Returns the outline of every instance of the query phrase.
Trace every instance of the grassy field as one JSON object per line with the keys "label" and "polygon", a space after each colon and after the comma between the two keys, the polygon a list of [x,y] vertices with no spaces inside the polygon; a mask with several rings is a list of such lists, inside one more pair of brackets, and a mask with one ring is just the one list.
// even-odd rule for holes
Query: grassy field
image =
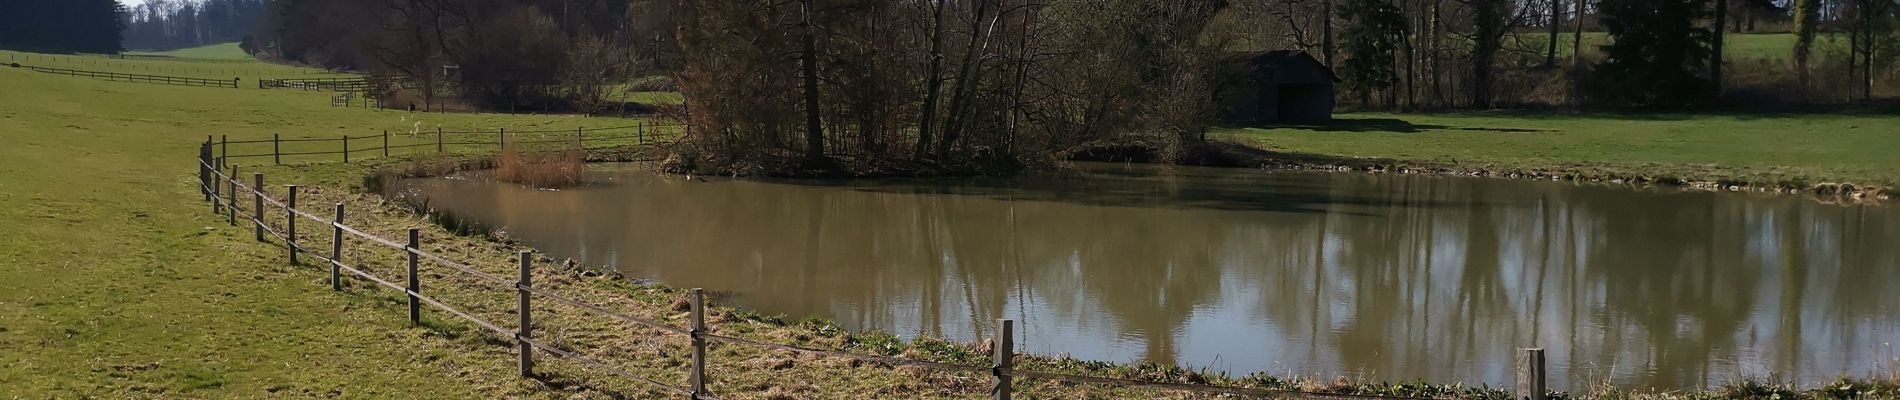
{"label": "grassy field", "polygon": [[156,56],[203,60],[229,60],[252,61],[256,58],[243,51],[237,43],[222,43],[197,47],[155,52],[145,52],[137,51],[125,52],[129,55]]}
{"label": "grassy field", "polygon": [[1900,188],[1900,130],[1900,115],[1673,115],[1472,113],[1435,115],[1343,114],[1334,125],[1287,128],[1221,128],[1215,136],[1251,141],[1273,150],[1325,156],[1389,159],[1418,166],[1499,171],[1548,172],[1574,174],[1592,178],[1652,177],[1802,187],[1823,182],[1847,182]]}
{"label": "grassy field", "polygon": [[[1729,33],[1725,38],[1725,59],[1732,61],[1755,59],[1783,60],[1791,58],[1795,38],[1793,34],[1785,33],[1753,33],[1747,34]],[[1524,33],[1519,35],[1506,38],[1505,48],[1537,54],[1543,54],[1549,46],[1549,33]],[[1583,47],[1592,53],[1585,54],[1601,54],[1599,47],[1610,42],[1610,38],[1605,32],[1583,32]],[[1559,33],[1558,52],[1560,57],[1566,57],[1573,52],[1575,39],[1572,32]]]}
{"label": "grassy field", "polygon": [[[413,328],[383,299],[332,294],[317,274],[284,266],[280,251],[250,241],[248,230],[224,227],[196,199],[190,155],[208,133],[230,133],[240,137],[267,137],[272,131],[305,137],[410,127],[404,113],[326,108],[327,93],[196,88],[109,82],[0,69],[0,127],[0,207],[0,303],[0,397],[229,397],[468,398],[530,391],[539,385],[510,378],[506,355],[473,337],[454,338]],[[431,115],[428,119],[452,127],[599,126],[631,122],[556,116],[468,115]]]}
{"label": "grassy field", "polygon": [[[92,71],[216,79],[243,78],[248,87],[255,88],[255,80],[262,78],[302,78],[348,76],[319,69],[268,63],[247,57],[233,58],[228,54],[223,54],[225,44],[206,48],[181,50],[203,55],[215,56],[223,61],[211,62],[193,59],[170,59],[137,57],[117,58],[101,55],[42,54],[0,50],[0,63],[17,63],[22,65]],[[229,49],[236,50],[235,45],[229,45]]]}
{"label": "grassy field", "polygon": [[[337,294],[314,268],[289,266],[280,249],[253,241],[249,227],[229,227],[198,198],[191,156],[207,135],[229,135],[233,140],[394,133],[391,144],[428,143],[399,133],[436,127],[452,130],[507,128],[515,132],[632,125],[646,120],[497,114],[421,114],[328,107],[329,93],[182,87],[100,81],[0,68],[0,148],[0,238],[0,353],[0,398],[246,398],[273,397],[413,398],[492,398],[655,397],[622,381],[584,372],[569,362],[543,360],[544,379],[517,379],[510,345],[434,311],[425,311],[424,327],[410,327],[398,296],[357,285]],[[1814,161],[1802,172],[1890,177],[1892,134],[1868,133],[1895,122],[1885,117],[1611,117],[1468,115],[1421,117],[1354,115],[1360,121],[1322,129],[1225,129],[1221,135],[1261,141],[1276,149],[1347,156],[1396,157],[1431,162],[1506,160],[1524,165],[1584,163],[1699,162],[1768,158],[1748,165],[1769,165],[1828,157],[1859,157],[1838,164]],[[715,391],[732,397],[831,398],[860,395],[902,398],[982,397],[984,379],[722,346],[714,348]],[[464,257],[492,273],[508,273],[510,247],[479,238],[457,237],[356,188],[383,158],[338,165],[324,156],[285,160],[292,165],[272,166],[263,159],[238,160],[248,170],[268,173],[271,187],[292,182],[309,185],[304,204],[349,203],[351,224],[391,237],[409,227],[425,229],[425,246]],[[721,333],[822,346],[845,346],[967,363],[981,359],[958,344],[896,341],[886,334],[841,332],[822,321],[792,322],[719,308],[711,316]],[[545,331],[564,341],[606,340],[603,354],[670,383],[679,381],[680,342],[561,309],[544,309],[536,317],[562,329]],[[677,291],[539,270],[535,282],[678,324]],[[495,288],[465,285],[448,276],[429,275],[428,292],[503,322],[513,296]],[[1018,362],[1052,371],[1091,371],[1108,376],[1185,381],[1198,379],[1174,370],[1024,357]],[[1158,393],[1034,382],[1020,385],[1027,398],[1163,398]],[[1215,382],[1285,387],[1285,380],[1213,378]],[[484,154],[488,147],[474,144],[450,150]],[[557,140],[567,133],[557,132],[527,136]],[[396,268],[393,260],[364,268]]]}

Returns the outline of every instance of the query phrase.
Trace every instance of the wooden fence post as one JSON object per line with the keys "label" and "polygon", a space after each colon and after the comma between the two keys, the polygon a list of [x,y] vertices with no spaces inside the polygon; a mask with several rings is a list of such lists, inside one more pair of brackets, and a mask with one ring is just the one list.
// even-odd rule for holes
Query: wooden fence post
{"label": "wooden fence post", "polygon": [[584,141],[583,136],[584,138],[583,128],[577,126],[576,131],[576,142],[577,148],[581,149],[585,149]]}
{"label": "wooden fence post", "polygon": [[443,132],[441,127],[437,128],[436,142],[438,153],[444,153],[443,138]]}
{"label": "wooden fence post", "polygon": [[335,214],[333,222],[333,241],[331,257],[331,261],[330,280],[334,290],[341,291],[341,280],[340,267],[342,259],[343,239],[343,232],[341,225],[344,220],[344,204],[340,202],[335,204]]}
{"label": "wooden fence post", "polygon": [[349,147],[349,135],[344,135],[342,139],[342,147],[343,163],[349,163],[349,158],[350,154]]}
{"label": "wooden fence post", "polygon": [[387,158],[389,155],[389,135],[386,129],[383,132],[382,137],[383,141],[382,146],[382,157]]}
{"label": "wooden fence post", "polygon": [[221,181],[223,178],[223,163],[222,159],[216,159],[211,167],[211,178],[210,187],[212,200],[213,215],[222,214],[224,200],[222,190],[223,184]]}
{"label": "wooden fence post", "polygon": [[236,178],[239,174],[239,166],[232,164],[230,170],[230,174],[224,178],[229,187],[228,203],[227,211],[228,225],[235,226],[235,216],[238,206],[237,200],[238,200],[237,182]]}
{"label": "wooden fence post", "polygon": [[281,165],[281,139],[279,133],[273,133],[273,157],[275,165]]}
{"label": "wooden fence post", "polygon": [[1013,321],[1008,319],[999,319],[995,329],[995,337],[992,343],[992,399],[997,400],[1007,400],[1011,398],[1012,386],[1012,377],[1010,371],[1013,367]]}
{"label": "wooden fence post", "polygon": [[409,292],[408,298],[409,302],[409,315],[413,325],[419,325],[420,314],[418,265],[419,257],[419,229],[412,228],[408,229],[408,245],[406,249],[408,265],[408,279],[407,283]]}
{"label": "wooden fence post", "polygon": [[1524,348],[1519,351],[1517,360],[1518,368],[1517,375],[1516,398],[1520,400],[1545,400],[1546,382],[1545,355],[1543,348]]}
{"label": "wooden fence post", "polygon": [[689,333],[691,337],[692,351],[692,364],[690,373],[691,385],[691,399],[701,399],[708,395],[706,388],[707,383],[705,375],[706,358],[705,354],[706,344],[705,338],[706,330],[704,316],[705,312],[703,291],[699,288],[690,289],[691,321],[691,329]]}
{"label": "wooden fence post", "polygon": [[254,211],[252,220],[255,227],[255,237],[256,241],[263,242],[264,238],[263,199],[264,195],[264,174],[257,172],[253,172],[254,183],[253,187]]}
{"label": "wooden fence post", "polygon": [[644,134],[644,122],[636,122],[636,136],[637,140],[636,145],[643,144],[645,143]]}
{"label": "wooden fence post", "polygon": [[199,188],[204,198],[207,202],[211,201],[211,190],[209,187],[211,181],[209,169],[211,154],[211,141],[208,135],[206,142],[202,143],[200,147],[198,163],[199,175],[201,184]]}
{"label": "wooden fence post", "polygon": [[288,195],[286,205],[286,216],[287,222],[286,227],[287,247],[289,262],[293,265],[299,265],[298,254],[300,251],[300,247],[297,242],[296,225],[298,218],[296,213],[297,201],[297,196],[299,189],[299,185],[288,185]]}
{"label": "wooden fence post", "polygon": [[519,274],[517,286],[519,326],[516,337],[519,348],[519,371],[522,377],[531,377],[533,368],[533,347],[528,341],[532,336],[532,328],[529,287],[531,287],[531,261],[532,253],[528,251],[520,251],[518,254]]}
{"label": "wooden fence post", "polygon": [[220,142],[219,155],[220,159],[227,158],[229,154],[228,149],[228,135],[220,135]]}
{"label": "wooden fence post", "polygon": [[506,141],[506,137],[505,128],[498,128],[498,151],[505,149]]}

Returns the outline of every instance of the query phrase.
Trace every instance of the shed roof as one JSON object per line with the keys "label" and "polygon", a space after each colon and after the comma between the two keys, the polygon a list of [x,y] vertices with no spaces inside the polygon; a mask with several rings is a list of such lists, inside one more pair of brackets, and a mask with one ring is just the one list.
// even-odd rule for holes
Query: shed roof
{"label": "shed roof", "polygon": [[1335,82],[1341,81],[1333,70],[1303,50],[1270,50],[1265,51],[1242,52],[1233,55],[1233,59],[1243,61],[1248,67],[1257,71],[1269,71],[1282,68],[1312,67],[1322,71]]}

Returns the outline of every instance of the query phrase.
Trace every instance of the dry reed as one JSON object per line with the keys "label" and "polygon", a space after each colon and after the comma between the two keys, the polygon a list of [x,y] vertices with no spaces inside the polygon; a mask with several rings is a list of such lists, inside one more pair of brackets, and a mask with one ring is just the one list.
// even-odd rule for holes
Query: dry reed
{"label": "dry reed", "polygon": [[541,188],[560,188],[578,185],[585,168],[586,154],[581,150],[571,150],[541,153],[527,153],[510,146],[505,148],[499,156],[495,170],[495,177],[501,180]]}

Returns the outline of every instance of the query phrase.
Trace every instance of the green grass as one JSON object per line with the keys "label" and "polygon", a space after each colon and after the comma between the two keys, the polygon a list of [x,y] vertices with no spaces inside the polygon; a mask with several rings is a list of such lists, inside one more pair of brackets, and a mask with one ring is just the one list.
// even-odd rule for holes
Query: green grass
{"label": "green grass", "polygon": [[[190,156],[208,133],[230,133],[237,137],[314,136],[411,126],[412,114],[326,107],[328,93],[200,88],[99,81],[0,68],[0,155],[0,262],[0,373],[0,391],[9,397],[262,397],[272,393],[294,397],[407,398],[492,397],[534,386],[511,378],[504,353],[474,337],[450,337],[408,327],[400,309],[379,298],[333,294],[309,268],[290,268],[280,261],[281,251],[251,241],[249,229],[225,227],[196,196]],[[632,122],[569,116],[425,115],[423,120],[454,127],[601,126]]]}
{"label": "green grass", "polygon": [[242,50],[238,43],[222,43],[203,46],[157,52],[149,52],[131,51],[124,54],[133,55],[158,56],[208,60],[255,60],[255,58]]}
{"label": "green grass", "polygon": [[[1785,33],[1730,33],[1725,36],[1725,59],[1732,61],[1755,59],[1781,60],[1791,58],[1795,38],[1793,34]],[[1514,37],[1506,37],[1505,48],[1536,54],[1543,54],[1549,46],[1549,33],[1522,33]],[[1584,32],[1582,40],[1584,48],[1590,52],[1585,55],[1601,54],[1600,46],[1610,43],[1610,38],[1605,32]],[[1559,57],[1568,57],[1574,50],[1574,32],[1559,33],[1558,44]]]}
{"label": "green grass", "polygon": [[1729,181],[1780,186],[1801,186],[1824,182],[1848,182],[1900,188],[1900,129],[1900,115],[1675,115],[1470,113],[1433,115],[1343,114],[1336,125],[1300,128],[1223,128],[1215,135],[1254,141],[1274,150],[1325,156],[1390,159],[1413,165],[1492,170],[1558,172],[1603,178],[1646,177],[1710,181]]}
{"label": "green grass", "polygon": [[42,54],[0,50],[0,63],[91,71],[217,79],[244,78],[244,86],[255,88],[255,80],[262,78],[303,78],[345,76],[320,69],[268,63],[248,58],[232,61],[207,62],[190,59],[171,59],[135,57],[117,58],[101,55],[73,54]]}

